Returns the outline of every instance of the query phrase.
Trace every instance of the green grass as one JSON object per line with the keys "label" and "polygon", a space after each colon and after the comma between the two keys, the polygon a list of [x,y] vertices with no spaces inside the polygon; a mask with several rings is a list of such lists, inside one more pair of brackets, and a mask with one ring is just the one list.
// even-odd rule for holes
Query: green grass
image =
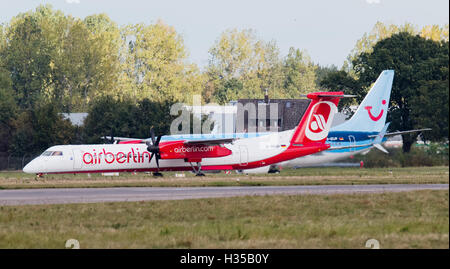
{"label": "green grass", "polygon": [[46,175],[42,178],[37,179],[32,175],[19,172],[0,172],[0,189],[39,188],[84,187],[142,187],[146,186],[169,187],[208,186],[239,186],[246,185],[255,186],[278,185],[306,185],[329,184],[377,184],[422,183],[449,183],[449,167],[444,165],[439,167],[418,167],[396,168],[373,168],[369,169],[351,168],[338,168],[334,167],[324,168],[286,169],[279,174],[255,174],[245,175],[233,173],[229,175],[223,173],[213,174],[208,174],[204,177],[195,177],[191,172],[185,173],[185,177],[176,177],[174,172],[165,173],[163,178],[154,178],[151,174],[139,173],[135,175],[130,173],[121,173],[119,177],[105,177],[99,174],[94,174],[90,177],[86,174]]}
{"label": "green grass", "polygon": [[81,248],[364,248],[367,240],[372,238],[378,240],[381,248],[449,248],[449,191],[415,191],[398,193],[338,195],[260,196],[170,201],[55,205],[0,206],[0,248],[64,248],[66,240],[73,238],[79,240]]}

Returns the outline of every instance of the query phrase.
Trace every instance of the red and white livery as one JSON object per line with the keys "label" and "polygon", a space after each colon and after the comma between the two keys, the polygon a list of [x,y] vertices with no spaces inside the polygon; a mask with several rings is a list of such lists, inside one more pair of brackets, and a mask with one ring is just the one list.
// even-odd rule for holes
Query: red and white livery
{"label": "red and white livery", "polygon": [[40,174],[61,173],[129,172],[149,171],[153,172],[166,171],[179,171],[192,170],[200,175],[202,170],[230,170],[253,169],[293,159],[328,149],[330,145],[325,143],[333,118],[337,111],[337,106],[340,98],[344,97],[343,92],[319,92],[306,95],[311,101],[303,117],[295,129],[258,137],[238,139],[222,139],[190,141],[186,140],[163,142],[159,143],[160,137],[155,141],[138,140],[130,142],[115,144],[74,145],[60,145],[51,147],[24,167],[24,172]]}

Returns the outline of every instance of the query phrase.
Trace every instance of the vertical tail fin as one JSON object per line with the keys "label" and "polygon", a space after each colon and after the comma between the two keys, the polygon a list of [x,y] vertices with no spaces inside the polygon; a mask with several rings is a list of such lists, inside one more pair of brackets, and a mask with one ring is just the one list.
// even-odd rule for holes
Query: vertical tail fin
{"label": "vertical tail fin", "polygon": [[384,127],[388,110],[390,97],[394,75],[394,70],[384,70],[380,75],[361,103],[353,116],[347,121],[339,125],[333,127],[333,131],[350,131],[348,130],[364,132],[380,132]]}
{"label": "vertical tail fin", "polygon": [[308,94],[307,97],[312,100],[310,104],[295,131],[291,141],[291,145],[302,145],[310,143],[324,143],[328,135],[334,116],[337,112],[337,108],[340,98],[344,97],[343,92],[318,92]]}

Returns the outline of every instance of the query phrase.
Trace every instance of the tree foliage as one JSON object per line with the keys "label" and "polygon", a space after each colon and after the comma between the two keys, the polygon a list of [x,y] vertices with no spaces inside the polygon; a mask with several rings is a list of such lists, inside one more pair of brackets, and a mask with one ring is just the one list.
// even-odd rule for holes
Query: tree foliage
{"label": "tree foliage", "polygon": [[449,25],[447,24],[443,26],[435,25],[426,25],[420,29],[412,24],[408,22],[402,25],[397,25],[393,24],[387,25],[378,21],[369,33],[365,33],[356,43],[355,46],[348,57],[346,62],[344,63],[344,67],[351,75],[355,75],[352,70],[352,63],[361,53],[371,53],[375,45],[380,41],[402,32],[406,32],[412,35],[418,35],[426,39],[430,39],[434,41],[449,41]]}
{"label": "tree foliage", "polygon": [[282,88],[284,92],[283,98],[290,98],[297,99],[301,96],[299,95],[309,93],[317,89],[316,80],[316,70],[317,66],[314,65],[307,54],[297,49],[291,47],[288,54],[284,60],[283,65],[283,83]]}
{"label": "tree foliage", "polygon": [[55,48],[46,39],[44,31],[40,25],[39,14],[39,10],[33,14],[29,13],[20,15],[12,19],[10,26],[6,31],[6,38],[8,41],[2,51],[3,62],[6,69],[10,72],[12,81],[13,88],[15,92],[16,101],[21,109],[25,109],[33,107],[35,103],[39,102],[45,89],[51,82],[51,70],[50,65],[52,52]]}
{"label": "tree foliage", "polygon": [[12,87],[12,83],[8,72],[0,67],[0,152],[4,152],[8,151],[10,142],[12,136],[14,131],[13,122],[17,115],[17,107],[14,98],[14,93]]}
{"label": "tree foliage", "polygon": [[150,137],[150,131],[153,126],[156,134],[167,134],[173,118],[170,114],[170,109],[171,103],[167,101],[161,102],[150,101],[149,99],[140,100],[137,104],[130,99],[117,100],[110,96],[105,96],[98,99],[94,102],[84,123],[84,140],[88,143],[103,143],[108,142],[101,138],[105,136],[118,137],[125,137],[146,138]]}
{"label": "tree foliage", "polygon": [[[267,89],[271,98],[298,98],[303,94],[318,90],[341,90],[358,96],[354,102],[345,99],[339,106],[346,107],[361,100],[381,70],[389,68],[397,71],[392,95],[391,128],[402,129],[430,127],[434,130],[423,135],[428,139],[437,140],[448,138],[448,26],[431,25],[418,29],[410,24],[399,26],[377,23],[372,31],[359,39],[341,72],[335,67],[323,67],[313,64],[306,51],[291,47],[286,55],[282,55],[275,41],[264,41],[252,30],[229,29],[222,33],[209,50],[210,60],[204,71],[188,60],[188,52],[181,35],[172,27],[159,20],[155,23],[119,26],[105,14],[96,14],[82,18],[73,17],[53,8],[49,5],[40,5],[34,10],[19,14],[0,26],[0,151],[9,151],[15,154],[35,153],[53,144],[102,142],[100,137],[106,135],[140,137],[148,137],[151,125],[160,133],[167,133],[172,117],[169,112],[170,105],[176,102],[191,104],[193,94],[201,94],[203,102],[215,102],[223,104],[240,98],[262,98]],[[61,112],[90,112],[84,131],[74,127],[61,117]],[[406,147],[415,137],[409,136]],[[439,121],[431,119],[439,116]]]}
{"label": "tree foliage", "polygon": [[364,98],[367,92],[367,91],[361,84],[358,80],[349,75],[346,71],[342,70],[336,70],[330,72],[324,77],[320,83],[320,87],[333,91],[343,91],[345,94],[356,95],[355,99],[349,98],[343,98],[339,103],[339,110],[347,112],[345,113],[350,113],[349,105],[359,104]]}
{"label": "tree foliage", "polygon": [[[362,53],[352,64],[362,86],[368,87],[383,70],[390,69],[396,70],[392,90],[390,108],[388,118],[391,122],[391,129],[406,130],[421,128],[433,127],[433,132],[423,134],[429,139],[434,140],[448,139],[448,41],[435,41],[412,35],[406,32],[402,32],[380,41],[375,45],[371,53]],[[411,146],[417,140],[417,134],[403,134],[403,151],[408,152]]]}
{"label": "tree foliage", "polygon": [[128,26],[122,31],[122,38],[125,46],[122,50],[122,59],[123,59],[121,80],[123,89],[122,96],[125,94],[132,97],[136,100],[141,100],[145,98],[160,102],[171,101],[191,102],[190,97],[194,94],[201,94],[203,81],[203,77],[196,65],[186,63],[187,53],[181,36],[171,27],[159,21],[155,24],[151,25],[140,24]]}
{"label": "tree foliage", "polygon": [[294,48],[290,48],[288,55],[282,59],[278,47],[274,41],[267,42],[258,38],[253,30],[247,29],[240,31],[236,29],[224,31],[210,50],[210,60],[207,69],[208,82],[205,87],[204,97],[212,101],[223,103],[241,98],[262,98],[266,89],[268,90],[271,98],[299,98],[300,94],[308,93],[316,89],[315,78],[315,71],[316,67],[311,61],[306,53]]}
{"label": "tree foliage", "polygon": [[55,104],[49,103],[37,106],[33,109],[23,110],[14,121],[14,126],[15,130],[9,150],[12,155],[19,156],[29,155],[29,156],[37,154],[49,147],[55,145],[71,144],[74,140],[76,135],[76,128],[66,119],[59,113]]}
{"label": "tree foliage", "polygon": [[11,73],[16,99],[20,108],[25,109],[33,108],[35,104],[43,102],[57,104],[58,108],[67,112],[80,111],[86,109],[90,101],[97,96],[107,94],[117,89],[117,83],[119,72],[119,61],[120,33],[117,25],[104,14],[89,16],[83,20],[69,16],[65,16],[62,12],[53,10],[50,5],[38,7],[34,12],[28,12],[20,14],[12,19],[10,25],[5,29],[6,41],[0,54],[4,59],[4,66]]}

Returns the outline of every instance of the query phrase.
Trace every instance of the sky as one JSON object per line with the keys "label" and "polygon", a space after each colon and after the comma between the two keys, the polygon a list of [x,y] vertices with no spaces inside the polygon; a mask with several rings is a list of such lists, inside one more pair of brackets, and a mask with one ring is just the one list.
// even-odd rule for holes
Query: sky
{"label": "sky", "polygon": [[113,20],[120,25],[139,23],[151,24],[160,19],[172,26],[182,35],[189,54],[189,61],[196,63],[202,70],[208,63],[209,56],[208,51],[223,31],[233,28],[244,29],[250,28],[255,30],[258,37],[267,41],[275,41],[280,49],[281,55],[287,55],[289,48],[294,47],[306,51],[314,62],[324,66],[335,65],[340,68],[359,38],[371,30],[378,20],[386,24],[403,25],[406,21],[420,28],[425,25],[437,24],[442,26],[449,23],[449,0],[311,0],[307,1],[281,0],[224,0],[220,1],[208,0],[146,0],[14,0],[0,0],[0,23],[7,23],[13,17],[22,12],[33,10],[40,4],[50,4],[55,8],[73,16],[83,18],[91,14],[105,13]]}

